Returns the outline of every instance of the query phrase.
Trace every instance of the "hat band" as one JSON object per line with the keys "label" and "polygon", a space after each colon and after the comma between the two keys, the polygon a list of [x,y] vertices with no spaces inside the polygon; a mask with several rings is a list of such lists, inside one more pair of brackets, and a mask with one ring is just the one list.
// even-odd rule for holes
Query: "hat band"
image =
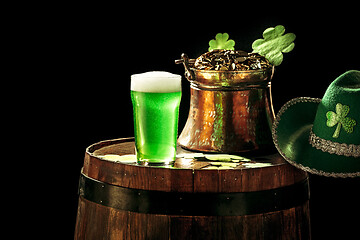
{"label": "hat band", "polygon": [[340,156],[353,157],[360,157],[360,145],[341,143],[339,143],[328,140],[323,139],[317,136],[313,133],[312,128],[311,129],[309,139],[309,143],[314,147],[319,150],[330,153],[331,154],[335,154]]}

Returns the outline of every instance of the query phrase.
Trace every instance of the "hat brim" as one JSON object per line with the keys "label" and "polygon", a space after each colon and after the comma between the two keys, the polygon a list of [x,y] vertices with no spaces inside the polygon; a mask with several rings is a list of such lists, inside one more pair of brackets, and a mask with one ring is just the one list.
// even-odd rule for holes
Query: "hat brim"
{"label": "hat brim", "polygon": [[277,149],[284,159],[296,167],[313,174],[331,177],[355,177],[360,176],[360,158],[341,156],[322,151],[313,147],[309,142],[310,133],[317,110],[318,106],[322,99],[302,97],[293,99],[286,103],[279,111],[274,122],[272,131],[274,143]]}

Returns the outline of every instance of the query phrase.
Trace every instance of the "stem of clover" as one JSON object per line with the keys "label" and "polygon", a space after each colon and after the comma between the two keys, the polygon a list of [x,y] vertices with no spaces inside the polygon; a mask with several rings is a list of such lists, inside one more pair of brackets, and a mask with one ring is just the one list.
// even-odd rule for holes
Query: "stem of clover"
{"label": "stem of clover", "polygon": [[340,121],[337,125],[337,127],[332,137],[334,138],[338,138],[339,136],[339,135],[341,128],[341,123]]}

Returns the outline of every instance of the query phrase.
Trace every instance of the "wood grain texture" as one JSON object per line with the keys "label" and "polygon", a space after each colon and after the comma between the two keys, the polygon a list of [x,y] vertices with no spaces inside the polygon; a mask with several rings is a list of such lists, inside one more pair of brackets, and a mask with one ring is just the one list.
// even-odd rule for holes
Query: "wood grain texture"
{"label": "wood grain texture", "polygon": [[185,216],[167,215],[147,214],[124,211],[103,206],[89,201],[80,197],[79,200],[78,213],[75,234],[75,240],[86,239],[108,240],[127,239],[154,239],[158,240],[167,239],[250,239],[258,240],[265,239],[310,239],[309,206],[308,201],[303,205],[281,211],[272,212],[253,215],[239,216]]}

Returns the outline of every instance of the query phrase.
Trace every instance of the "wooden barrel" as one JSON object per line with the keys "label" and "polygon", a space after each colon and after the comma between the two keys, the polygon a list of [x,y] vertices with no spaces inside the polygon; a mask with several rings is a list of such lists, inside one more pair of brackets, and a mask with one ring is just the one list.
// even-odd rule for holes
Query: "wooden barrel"
{"label": "wooden barrel", "polygon": [[[293,167],[285,162],[278,154],[252,158],[246,162],[240,162],[234,169],[208,169],[211,162],[191,159],[177,158],[173,167],[150,167],[105,160],[98,155],[113,154],[123,155],[128,154],[134,154],[134,138],[127,138],[99,142],[87,148],[84,163],[79,182],[79,200],[77,218],[75,230],[75,239],[222,239],[310,239],[309,196],[308,177],[306,173]],[[187,152],[179,147],[178,151]]]}

